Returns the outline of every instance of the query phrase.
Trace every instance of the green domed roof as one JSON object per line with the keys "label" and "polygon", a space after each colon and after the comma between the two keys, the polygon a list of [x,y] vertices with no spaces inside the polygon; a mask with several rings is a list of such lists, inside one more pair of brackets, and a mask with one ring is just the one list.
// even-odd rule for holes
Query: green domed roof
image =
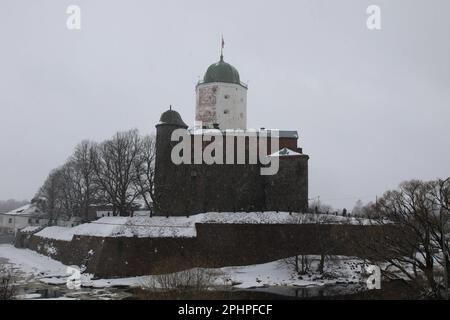
{"label": "green domed roof", "polygon": [[188,127],[184,122],[178,112],[171,109],[166,111],[161,115],[159,124],[156,126],[165,124],[166,125],[173,125],[185,128],[189,128]]}
{"label": "green domed roof", "polygon": [[206,73],[204,77],[204,83],[219,82],[231,83],[240,84],[240,77],[238,72],[236,68],[231,65],[223,60],[223,56],[222,55],[220,61],[209,66]]}

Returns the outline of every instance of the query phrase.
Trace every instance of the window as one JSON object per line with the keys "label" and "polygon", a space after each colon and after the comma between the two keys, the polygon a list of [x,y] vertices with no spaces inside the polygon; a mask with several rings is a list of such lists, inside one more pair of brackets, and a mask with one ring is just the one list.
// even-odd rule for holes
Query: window
{"label": "window", "polygon": [[30,217],[28,220],[29,225],[30,224],[32,223],[32,219]]}
{"label": "window", "polygon": [[9,224],[13,223],[12,222],[12,218],[9,218],[8,221]]}

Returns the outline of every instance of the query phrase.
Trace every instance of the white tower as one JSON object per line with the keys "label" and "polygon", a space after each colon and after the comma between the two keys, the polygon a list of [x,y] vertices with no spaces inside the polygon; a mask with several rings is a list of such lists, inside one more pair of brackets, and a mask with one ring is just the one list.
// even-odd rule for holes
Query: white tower
{"label": "white tower", "polygon": [[234,67],[223,60],[223,56],[221,53],[220,61],[210,66],[205,75],[203,81],[199,82],[196,87],[196,127],[211,128],[218,128],[222,130],[229,129],[246,129],[247,123],[247,86],[240,82],[239,72]]}

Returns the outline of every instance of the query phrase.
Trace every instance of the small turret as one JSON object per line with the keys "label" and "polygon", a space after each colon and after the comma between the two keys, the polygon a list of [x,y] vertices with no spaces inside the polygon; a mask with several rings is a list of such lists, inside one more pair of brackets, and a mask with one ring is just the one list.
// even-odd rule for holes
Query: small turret
{"label": "small turret", "polygon": [[187,129],[188,127],[184,122],[178,112],[174,110],[172,110],[172,106],[170,106],[170,109],[166,111],[161,115],[159,123],[156,126],[157,130],[159,126],[174,126],[178,128],[183,128]]}
{"label": "small turret", "polygon": [[187,129],[188,127],[182,119],[179,113],[170,106],[169,110],[165,111],[161,116],[159,122],[156,126],[156,146],[155,169],[155,194],[157,203],[155,209],[157,214],[166,213],[170,208],[163,208],[159,207],[158,203],[164,204],[171,203],[170,199],[168,197],[172,196],[168,191],[171,185],[175,180],[173,167],[176,165],[171,160],[171,153],[173,146],[177,143],[171,141],[172,133],[177,129]]}

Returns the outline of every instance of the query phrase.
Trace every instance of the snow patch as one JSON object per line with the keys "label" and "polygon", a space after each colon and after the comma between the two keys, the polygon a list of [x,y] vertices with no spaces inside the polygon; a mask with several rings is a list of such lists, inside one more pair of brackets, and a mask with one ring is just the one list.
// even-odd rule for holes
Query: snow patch
{"label": "snow patch", "polygon": [[32,233],[36,231],[37,231],[43,227],[41,226],[28,226],[26,227],[25,227],[21,229],[20,228],[20,232],[25,233]]}
{"label": "snow patch", "polygon": [[285,147],[278,151],[268,156],[271,157],[278,157],[295,156],[299,156],[303,154],[294,151],[290,149]]}

